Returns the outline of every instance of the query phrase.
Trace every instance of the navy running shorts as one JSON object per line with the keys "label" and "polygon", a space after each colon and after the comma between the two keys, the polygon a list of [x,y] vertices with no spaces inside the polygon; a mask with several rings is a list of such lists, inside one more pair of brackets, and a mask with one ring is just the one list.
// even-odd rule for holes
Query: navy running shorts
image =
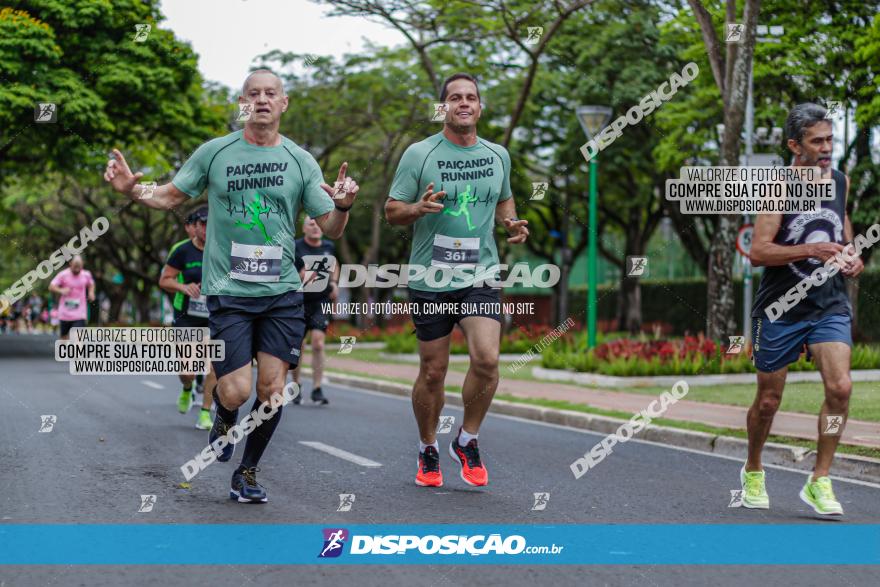
{"label": "navy running shorts", "polygon": [[291,291],[280,295],[260,297],[207,296],[211,338],[225,342],[225,357],[223,361],[215,361],[213,365],[218,378],[249,364],[258,352],[265,352],[286,362],[292,367],[297,366],[300,356],[300,349],[305,332],[305,325],[303,309],[303,296],[301,292]]}
{"label": "navy running shorts", "polygon": [[773,372],[797,361],[805,345],[827,342],[843,342],[852,347],[851,326],[851,317],[847,314],[833,314],[819,319],[793,322],[776,321],[772,322],[763,318],[752,318],[752,337],[753,343],[752,360],[756,368],[762,372]]}
{"label": "navy running shorts", "polygon": [[60,336],[67,336],[72,328],[83,328],[87,327],[87,322],[83,319],[78,320],[68,321],[60,321]]}
{"label": "navy running shorts", "polygon": [[313,330],[318,330],[326,332],[329,325],[329,317],[324,311],[322,304],[329,303],[329,300],[321,302],[306,302],[304,305],[304,311],[306,331]]}
{"label": "navy running shorts", "polygon": [[183,314],[172,322],[173,327],[182,328],[184,327],[189,328],[209,328],[209,318],[194,317]]}
{"label": "navy running shorts", "polygon": [[[486,286],[480,287],[472,287],[442,292],[432,292],[410,289],[410,301],[413,305],[412,312],[412,319],[415,326],[417,339],[425,342],[441,338],[451,333],[455,325],[464,318],[475,316],[489,317],[500,322],[501,289]],[[449,308],[445,311],[438,311],[439,308]]]}

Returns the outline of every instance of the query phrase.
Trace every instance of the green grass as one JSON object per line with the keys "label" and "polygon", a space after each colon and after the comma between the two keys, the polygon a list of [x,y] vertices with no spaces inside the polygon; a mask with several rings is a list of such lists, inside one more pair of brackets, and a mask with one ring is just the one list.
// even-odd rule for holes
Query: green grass
{"label": "green grass", "polygon": [[[687,397],[688,400],[746,407],[750,406],[754,399],[756,388],[754,384],[723,384],[710,386],[690,387]],[[784,411],[809,414],[818,414],[824,397],[824,392],[821,382],[787,383],[780,409]],[[850,404],[850,418],[873,422],[880,422],[880,382],[854,382],[852,398]],[[499,363],[499,372],[502,378],[532,381],[539,383],[546,383],[532,376],[530,367],[539,365],[538,360],[518,368],[513,374],[508,368],[512,363]],[[350,358],[376,363],[417,364],[392,360],[379,356],[383,351],[376,349],[359,349],[355,346]],[[668,388],[664,387],[630,387],[626,388],[612,388],[606,390],[657,396]],[[468,363],[449,363],[449,370],[462,373],[467,372]]]}
{"label": "green grass", "polygon": [[[740,385],[691,386],[686,397],[688,400],[746,407],[751,405],[755,396],[756,386],[752,384]],[[780,409],[784,411],[817,415],[824,399],[824,389],[820,382],[800,382],[786,384]],[[854,382],[849,414],[851,418],[865,421],[880,422],[880,382]],[[663,387],[646,387],[642,388],[629,388],[620,391],[656,396],[667,389]]]}
{"label": "green grass", "polygon": [[[564,401],[533,398],[523,398],[502,394],[496,394],[496,399],[517,403],[532,405],[582,412],[627,420],[632,417],[631,413],[600,409],[582,404],[576,404]],[[698,423],[666,419],[655,419],[652,423],[673,428],[698,431],[716,435],[729,436],[739,438],[746,438],[747,434],[745,430],[716,427]],[[880,449],[843,444],[839,444],[838,452],[880,459]],[[767,441],[812,449],[815,449],[815,442],[807,440],[782,436],[771,435]],[[368,378],[412,385],[412,380],[383,376],[369,376]],[[357,376],[365,376],[357,371],[333,368],[329,371]],[[446,392],[461,394],[461,386],[446,385]],[[666,388],[657,388],[653,393],[657,394]],[[819,385],[817,384],[791,384],[794,385]],[[690,395],[694,388],[688,393],[688,399],[692,399]],[[748,387],[746,386],[728,386],[732,387]],[[819,412],[817,408],[813,413]]]}

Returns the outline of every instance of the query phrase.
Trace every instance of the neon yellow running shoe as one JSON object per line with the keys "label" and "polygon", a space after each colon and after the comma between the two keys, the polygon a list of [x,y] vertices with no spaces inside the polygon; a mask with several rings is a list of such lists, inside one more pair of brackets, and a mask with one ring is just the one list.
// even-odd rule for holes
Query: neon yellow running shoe
{"label": "neon yellow running shoe", "polygon": [[201,409],[199,415],[196,425],[196,428],[202,430],[210,430],[213,425],[213,421],[210,410]]}
{"label": "neon yellow running shoe", "polygon": [[193,404],[193,395],[192,390],[187,390],[183,389],[178,399],[178,409],[181,414],[186,414],[191,408]]}
{"label": "neon yellow running shoe", "polygon": [[766,491],[765,482],[765,475],[764,471],[759,471],[747,472],[744,465],[740,474],[742,489],[742,503],[743,507],[754,509],[769,509],[769,497]]}
{"label": "neon yellow running shoe", "polygon": [[826,476],[820,477],[814,480],[812,474],[808,476],[807,482],[800,492],[800,499],[812,507],[817,514],[824,515],[843,515],[843,509],[841,505],[834,495],[830,478]]}

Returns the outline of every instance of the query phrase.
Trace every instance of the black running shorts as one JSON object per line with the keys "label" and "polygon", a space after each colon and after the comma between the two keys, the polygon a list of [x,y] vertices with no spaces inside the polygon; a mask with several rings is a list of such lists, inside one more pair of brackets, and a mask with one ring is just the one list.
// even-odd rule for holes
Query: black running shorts
{"label": "black running shorts", "polygon": [[328,300],[317,302],[306,302],[304,305],[304,311],[306,331],[313,330],[318,330],[326,332],[329,324],[329,317],[324,311],[322,304],[330,302]]}
{"label": "black running shorts", "polygon": [[62,337],[67,336],[72,328],[79,327],[85,328],[87,324],[86,320],[80,319],[81,320],[65,321],[60,321],[60,334]]}
{"label": "black running shorts", "polygon": [[292,367],[299,363],[300,349],[305,330],[302,292],[291,291],[277,296],[255,297],[207,296],[211,338],[225,342],[225,357],[223,361],[215,361],[213,365],[218,378],[249,364],[258,352],[265,352],[286,362]]}
{"label": "black running shorts", "polygon": [[491,318],[500,322],[501,289],[486,286],[480,287],[471,287],[445,292],[432,292],[410,289],[410,300],[413,305],[412,316],[418,340],[429,341],[441,338],[451,333],[455,325],[464,318],[478,316]]}

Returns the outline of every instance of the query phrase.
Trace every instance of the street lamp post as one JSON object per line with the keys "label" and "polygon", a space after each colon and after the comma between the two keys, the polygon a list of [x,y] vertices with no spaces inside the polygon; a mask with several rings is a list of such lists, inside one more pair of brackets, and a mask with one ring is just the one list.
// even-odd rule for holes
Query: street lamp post
{"label": "street lamp post", "polygon": [[[596,344],[597,301],[597,285],[598,263],[597,234],[598,217],[597,208],[597,159],[594,155],[589,161],[589,204],[588,233],[588,275],[587,310],[587,349],[593,349]],[[600,133],[610,120],[612,110],[608,107],[591,105],[593,106],[580,106],[576,108],[577,118],[586,136],[588,141]]]}

